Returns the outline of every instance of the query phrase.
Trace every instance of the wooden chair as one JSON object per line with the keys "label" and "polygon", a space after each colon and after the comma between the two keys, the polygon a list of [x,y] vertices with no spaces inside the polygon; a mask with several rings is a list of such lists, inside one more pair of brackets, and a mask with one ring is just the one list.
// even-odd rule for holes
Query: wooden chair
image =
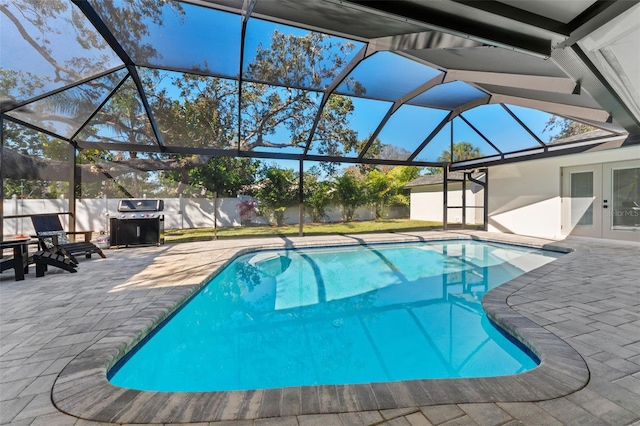
{"label": "wooden chair", "polygon": [[[106,257],[100,248],[90,241],[91,235],[93,231],[71,232],[65,232],[57,214],[50,215],[32,215],[31,219],[36,233],[35,237],[40,241],[40,248],[43,250],[61,254],[77,265],[78,263],[76,256],[83,255],[87,258],[91,258],[92,253],[96,253],[105,259]],[[80,242],[70,242],[68,235],[76,235],[79,234],[84,234],[84,241]]]}
{"label": "wooden chair", "polygon": [[70,258],[66,258],[63,254],[59,254],[48,250],[42,250],[44,251],[39,251],[33,254],[32,259],[36,266],[36,277],[40,277],[44,276],[48,266],[54,266],[73,273],[77,272],[76,268],[77,264],[73,262]]}

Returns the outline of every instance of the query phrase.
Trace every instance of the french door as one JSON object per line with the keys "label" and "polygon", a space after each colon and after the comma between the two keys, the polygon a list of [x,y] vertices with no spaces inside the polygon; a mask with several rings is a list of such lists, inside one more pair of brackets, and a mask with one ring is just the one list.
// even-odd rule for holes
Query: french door
{"label": "french door", "polygon": [[562,168],[562,230],[563,234],[640,242],[640,159],[629,161]]}

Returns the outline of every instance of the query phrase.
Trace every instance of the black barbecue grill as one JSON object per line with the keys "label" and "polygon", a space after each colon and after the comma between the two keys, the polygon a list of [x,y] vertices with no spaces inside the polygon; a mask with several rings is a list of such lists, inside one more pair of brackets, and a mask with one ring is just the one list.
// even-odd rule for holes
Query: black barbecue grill
{"label": "black barbecue grill", "polygon": [[161,200],[145,199],[126,199],[119,201],[118,208],[119,215],[110,218],[110,224],[111,246],[158,245],[164,243],[164,202]]}

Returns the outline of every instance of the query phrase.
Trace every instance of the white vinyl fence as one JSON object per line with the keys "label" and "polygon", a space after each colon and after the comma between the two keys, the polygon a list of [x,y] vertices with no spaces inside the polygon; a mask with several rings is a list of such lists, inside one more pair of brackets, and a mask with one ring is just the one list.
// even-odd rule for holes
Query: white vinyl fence
{"label": "white vinyl fence", "polygon": [[[214,203],[217,212],[215,218],[217,227],[242,226],[239,211],[239,202],[253,199],[244,195],[237,198],[219,198],[215,199],[195,198],[164,198],[164,228],[169,229],[214,228]],[[4,200],[4,236],[30,235],[34,232],[30,218],[6,218],[6,216],[69,212],[68,199],[20,199],[15,197]],[[109,233],[109,218],[119,216],[118,205],[120,199],[77,199],[76,208],[76,231],[90,230]],[[327,214],[322,222],[341,222],[341,209],[335,206],[329,206],[326,210]],[[299,220],[298,207],[287,208],[284,215],[286,224],[298,224]],[[375,217],[371,207],[357,208],[354,220],[370,220]],[[392,208],[388,209],[387,218],[408,217],[408,208]],[[250,219],[252,224],[269,224],[269,217],[255,216]],[[68,215],[60,215],[64,227],[67,225]],[[304,222],[311,222],[310,218],[305,215]]]}

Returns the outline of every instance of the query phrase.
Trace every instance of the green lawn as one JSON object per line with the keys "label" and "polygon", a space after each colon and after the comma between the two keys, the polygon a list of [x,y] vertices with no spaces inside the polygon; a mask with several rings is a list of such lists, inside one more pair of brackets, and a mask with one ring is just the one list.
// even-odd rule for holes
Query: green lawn
{"label": "green lawn", "polygon": [[[442,223],[425,221],[402,219],[389,219],[391,220],[357,221],[345,223],[317,224],[304,224],[304,235],[355,234],[360,233],[389,232],[424,231],[442,228]],[[299,231],[298,225],[287,225],[282,227],[269,226],[233,227],[217,228],[217,239],[243,238],[272,236],[297,236]],[[211,228],[199,228],[197,229],[170,229],[165,231],[165,242],[187,242],[213,240],[215,231]]]}

